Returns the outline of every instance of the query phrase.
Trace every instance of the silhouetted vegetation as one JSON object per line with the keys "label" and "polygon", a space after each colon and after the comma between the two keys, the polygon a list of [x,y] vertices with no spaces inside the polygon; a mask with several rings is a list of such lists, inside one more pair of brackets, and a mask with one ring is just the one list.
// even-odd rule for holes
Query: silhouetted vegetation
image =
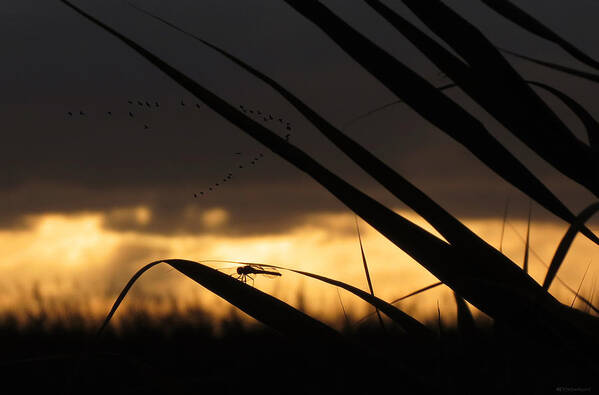
{"label": "silhouetted vegetation", "polygon": [[[455,52],[450,51],[379,0],[364,1],[419,50],[453,82],[438,88],[363,35],[317,0],[285,0],[286,4],[310,22],[409,107],[467,149],[486,166],[570,226],[556,252],[542,286],[528,275],[528,235],[523,268],[469,230],[466,226],[409,181],[339,129],[279,83],[223,49],[193,35],[202,44],[213,49],[279,93],[339,149],[390,192],[424,218],[446,239],[441,239],[399,215],[332,172],[289,140],[270,130],[265,123],[274,118],[233,105],[147,49],[65,0],[61,2],[132,49],[212,110],[319,183],[344,204],[454,291],[457,308],[457,326],[453,329],[439,323],[425,325],[397,307],[376,297],[372,285],[369,293],[337,280],[298,270],[293,271],[346,290],[371,304],[394,324],[389,331],[371,325],[338,331],[276,298],[201,263],[182,259],[166,259],[148,264],[135,274],[118,298],[96,338],[86,326],[45,328],[34,320],[19,329],[6,319],[2,335],[7,339],[15,339],[5,361],[5,372],[17,381],[33,385],[34,389],[61,388],[71,392],[268,393],[380,393],[387,391],[413,393],[544,393],[566,388],[591,392],[599,375],[597,360],[599,320],[593,315],[561,303],[548,292],[574,237],[579,233],[599,245],[599,238],[584,224],[599,209],[596,202],[576,216],[542,181],[488,131],[482,121],[442,92],[455,84],[512,134],[556,170],[599,197],[599,157],[597,149],[597,122],[579,103],[551,86],[524,79],[509,63],[498,48],[474,26],[441,1],[403,0],[404,4]],[[135,281],[149,268],[164,262],[266,325],[248,328],[233,317],[219,334],[201,317],[190,321],[177,317],[158,323],[142,313],[129,315],[118,333],[107,324]],[[530,32],[559,45],[568,53],[596,70],[597,63],[509,1],[484,1],[491,9]],[[582,119],[588,134],[588,143],[579,139],[531,87],[535,86],[552,92]],[[481,327],[472,317],[466,300],[493,319],[493,326]],[[542,65],[592,80],[594,76],[529,58]],[[142,11],[183,33],[191,35],[163,19]],[[26,353],[28,360],[10,360]]]}

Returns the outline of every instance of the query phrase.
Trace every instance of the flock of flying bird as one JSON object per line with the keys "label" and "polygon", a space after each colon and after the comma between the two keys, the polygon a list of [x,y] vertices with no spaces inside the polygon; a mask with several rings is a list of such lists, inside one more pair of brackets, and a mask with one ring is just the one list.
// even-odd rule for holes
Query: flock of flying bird
{"label": "flock of flying bird", "polygon": [[[239,105],[240,111],[260,121],[266,122],[275,121],[284,126],[286,131],[292,131],[291,123],[280,117],[276,117],[260,110],[254,110],[247,108],[243,105]],[[232,179],[234,173],[230,172],[219,181],[210,185],[205,191],[203,190],[198,193],[193,193],[195,199],[215,190],[218,187]],[[155,109],[160,108],[160,104],[157,100],[152,103],[148,101],[136,100],[128,100],[127,103],[131,106],[136,105],[142,109],[146,110],[154,108]],[[264,153],[260,153],[249,162],[251,166],[255,165],[258,161],[264,157]],[[183,107],[201,109],[201,107],[198,103],[188,106],[182,99],[179,106]],[[131,108],[128,113],[129,118],[135,118],[135,112]],[[76,116],[78,112],[68,111],[67,114],[70,117]],[[78,115],[83,117],[87,116],[86,112],[79,110]],[[112,117],[114,112],[108,111],[104,114],[108,117]],[[289,132],[284,135],[285,140],[288,141],[291,135]],[[144,123],[144,130],[149,130],[151,125]],[[243,152],[235,152],[235,156],[242,156]],[[244,169],[243,164],[239,164],[237,169]]]}

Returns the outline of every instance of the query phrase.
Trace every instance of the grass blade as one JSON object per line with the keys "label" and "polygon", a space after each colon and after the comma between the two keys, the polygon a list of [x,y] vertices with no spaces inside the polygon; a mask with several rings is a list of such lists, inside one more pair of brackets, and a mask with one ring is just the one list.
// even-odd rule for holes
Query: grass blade
{"label": "grass blade", "polygon": [[[370,276],[365,255],[361,238],[357,217],[355,217],[356,228],[359,241],[360,249],[366,277],[370,293],[373,297],[375,296]],[[377,315],[382,329],[385,330],[385,326],[379,311],[377,307],[375,311]]]}
{"label": "grass blade", "polygon": [[[592,152],[583,144],[573,137],[572,133],[562,121],[534,91],[529,87],[495,47],[477,28],[446,5],[442,1],[424,2],[417,0],[402,0],[405,5],[412,11],[435,33],[456,51],[471,67],[473,76],[479,75],[478,84],[464,85],[462,81],[453,80],[461,85],[471,96],[514,134],[519,139],[555,168],[599,196],[599,186],[592,160]],[[568,152],[569,160],[563,160],[564,152]],[[537,133],[539,129],[543,130],[542,134]]]}
{"label": "grass blade", "polygon": [[206,288],[266,325],[286,335],[300,339],[319,340],[336,344],[343,342],[341,335],[331,328],[281,301],[223,273],[194,261],[175,259],[167,259],[150,263],[141,268],[129,281],[116,300],[100,329],[98,335],[103,331],[133,285],[146,271],[160,263],[164,262]]}
{"label": "grass blade", "polygon": [[429,329],[421,323],[396,307],[387,302],[360,289],[346,283],[319,275],[308,272],[287,268],[280,266],[265,264],[259,264],[250,262],[228,261],[217,261],[220,262],[226,262],[253,266],[258,265],[262,267],[268,267],[288,271],[312,278],[346,290],[365,301],[384,313],[392,320],[402,327],[408,332],[421,338],[426,339],[434,337]]}
{"label": "grass blade", "polygon": [[[559,275],[555,275],[555,280],[567,289],[572,295],[576,295],[576,290],[574,289],[563,280],[561,278]],[[586,305],[595,312],[599,315],[599,308],[593,305],[590,300],[588,300],[581,295],[577,297]],[[531,246],[530,251],[543,266],[548,269],[550,265],[544,262],[544,261],[535,250]],[[525,238],[519,234],[517,229],[508,221],[508,224],[520,239],[525,244]]]}
{"label": "grass blade", "polygon": [[482,0],[486,5],[504,17],[526,30],[536,35],[554,43],[561,47],[562,49],[581,62],[596,69],[599,69],[599,63],[595,60],[558,35],[553,31],[536,19],[524,11],[508,0]]}
{"label": "grass blade", "polygon": [[574,112],[585,127],[591,147],[599,154],[599,124],[591,114],[581,105],[569,96],[562,92],[548,85],[534,81],[526,81],[531,85],[539,87],[551,93],[557,97]]}
{"label": "grass blade", "polygon": [[454,292],[454,297],[456,302],[457,310],[457,320],[458,330],[463,338],[467,338],[471,339],[474,337],[476,330],[475,322],[471,312],[467,304],[463,298]]}
{"label": "grass blade", "polygon": [[[464,146],[481,161],[500,176],[537,201],[550,211],[568,222],[574,221],[574,216],[555,195],[550,192],[525,166],[493,137],[479,121],[421,77],[355,30],[320,3],[315,1],[285,0],[296,10],[315,24],[348,54],[395,94],[422,116]],[[577,166],[575,170],[566,170],[567,175],[589,188],[587,180],[596,180],[589,173],[593,168]],[[561,149],[569,147],[575,152],[585,147],[580,147],[577,140],[572,143],[573,138],[569,130],[565,129],[567,142],[562,140],[559,145],[549,144],[546,148],[555,151],[557,145]],[[454,77],[459,73],[463,80],[469,79],[467,70],[460,66],[458,61],[446,61],[451,64],[451,72]],[[504,111],[504,119],[511,113],[506,110],[505,101],[499,100],[494,109]],[[559,161],[550,162],[559,169],[564,165],[563,152],[559,152]],[[520,120],[522,122],[530,120],[530,113],[526,113]],[[477,80],[469,83],[472,88],[479,86],[481,81]],[[534,138],[538,138],[538,125],[534,126]],[[589,156],[581,153],[580,160]],[[541,144],[547,144],[546,138]],[[594,239],[599,245],[599,239]],[[476,88],[479,93],[482,89]],[[495,96],[487,94],[490,98]]]}
{"label": "grass blade", "polygon": [[579,213],[574,223],[572,223],[563,237],[559,244],[551,262],[543,283],[543,289],[548,290],[551,284],[563,262],[568,251],[575,237],[587,220],[599,210],[599,202],[595,202],[587,207]]}
{"label": "grass blade", "polygon": [[[415,291],[412,292],[406,295],[394,300],[388,303],[393,304],[394,304],[399,302],[410,297],[436,287],[443,284],[442,282],[438,282],[433,284],[432,284]],[[360,319],[356,322],[356,326],[357,325],[363,322],[376,313],[370,313]]]}
{"label": "grass blade", "polygon": [[531,221],[532,205],[532,201],[529,201],[528,219],[526,237],[525,245],[525,249],[523,263],[523,270],[527,275],[528,273],[529,250],[530,248],[530,233]]}
{"label": "grass blade", "polygon": [[571,303],[570,308],[572,308],[575,302],[579,295],[580,291],[581,288],[587,273],[590,267],[592,260],[590,260],[584,273],[578,288]]}
{"label": "grass blade", "polygon": [[533,58],[529,56],[523,55],[513,51],[505,49],[500,49],[504,52],[518,58],[526,60],[533,63],[566,73],[572,75],[585,79],[590,81],[599,83],[599,75],[575,69],[570,67],[559,65],[554,63]]}
{"label": "grass blade", "polygon": [[501,231],[500,240],[499,251],[503,253],[503,241],[504,237],[505,227],[507,220],[508,211],[509,205],[509,195],[507,199],[506,197],[506,202],[505,204]]}

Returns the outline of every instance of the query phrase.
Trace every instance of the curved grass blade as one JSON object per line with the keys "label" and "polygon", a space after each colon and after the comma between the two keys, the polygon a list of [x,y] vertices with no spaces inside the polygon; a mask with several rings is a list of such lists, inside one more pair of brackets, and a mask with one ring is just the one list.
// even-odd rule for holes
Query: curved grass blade
{"label": "curved grass blade", "polygon": [[[361,238],[357,217],[354,217],[355,219],[357,233],[359,240],[360,249],[366,277],[370,293],[373,297],[375,296],[370,276],[366,259]],[[379,311],[377,307],[375,311],[377,315],[382,329],[385,330],[385,326]]]}
{"label": "curved grass blade", "polygon": [[386,302],[381,299],[353,286],[343,282],[308,272],[287,268],[280,266],[259,263],[232,261],[210,261],[213,262],[226,262],[245,265],[265,267],[288,271],[319,280],[343,289],[357,296],[382,312],[408,332],[424,339],[429,339],[434,337],[431,331],[424,325],[415,319],[394,306]]}
{"label": "curved grass blade", "polygon": [[321,340],[325,342],[339,343],[343,341],[341,335],[333,329],[279,300],[227,275],[209,267],[193,261],[177,259],[167,259],[152,262],[141,268],[128,282],[118,297],[98,332],[98,336],[103,331],[133,285],[146,271],[160,263],[166,263],[196,282],[221,297],[264,324],[286,335],[301,339]]}
{"label": "curved grass blade", "polygon": [[501,48],[500,48],[502,52],[504,52],[515,57],[526,60],[533,63],[566,73],[572,75],[585,79],[590,81],[599,83],[599,75],[575,69],[570,67],[559,65],[554,63],[533,58],[529,56],[523,55],[513,51]]}
{"label": "curved grass blade", "polygon": [[579,213],[574,223],[572,223],[563,237],[559,244],[551,262],[543,283],[543,289],[548,290],[560,267],[563,262],[568,251],[575,237],[587,220],[599,210],[599,202],[595,202],[587,207]]}
{"label": "curved grass blade", "polygon": [[599,63],[588,55],[558,35],[553,31],[536,19],[508,0],[482,0],[486,5],[507,19],[508,19],[522,28],[536,35],[554,43],[561,47],[562,49],[581,62],[596,69],[599,69]]}

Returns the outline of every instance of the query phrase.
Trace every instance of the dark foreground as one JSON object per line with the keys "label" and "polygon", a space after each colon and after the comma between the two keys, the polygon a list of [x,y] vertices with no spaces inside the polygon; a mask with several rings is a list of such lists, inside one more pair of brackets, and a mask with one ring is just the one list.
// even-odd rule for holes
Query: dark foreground
{"label": "dark foreground", "polygon": [[4,319],[0,327],[1,363],[0,376],[5,394],[224,394],[405,393],[453,393],[458,394],[507,393],[592,393],[597,390],[595,367],[582,366],[573,358],[557,364],[553,349],[541,351],[531,342],[519,343],[515,337],[508,334],[499,335],[493,328],[479,328],[477,333],[462,334],[444,327],[440,342],[431,347],[411,338],[389,324],[385,330],[374,324],[344,330],[348,342],[344,349],[302,340],[287,339],[261,326],[249,326],[234,315],[217,330],[200,312],[182,317],[174,315],[157,321],[140,312],[123,321],[118,331],[110,329],[97,340],[94,336],[94,328],[75,316],[63,324],[50,324],[41,320],[31,319],[26,325],[18,325],[9,319]]}

